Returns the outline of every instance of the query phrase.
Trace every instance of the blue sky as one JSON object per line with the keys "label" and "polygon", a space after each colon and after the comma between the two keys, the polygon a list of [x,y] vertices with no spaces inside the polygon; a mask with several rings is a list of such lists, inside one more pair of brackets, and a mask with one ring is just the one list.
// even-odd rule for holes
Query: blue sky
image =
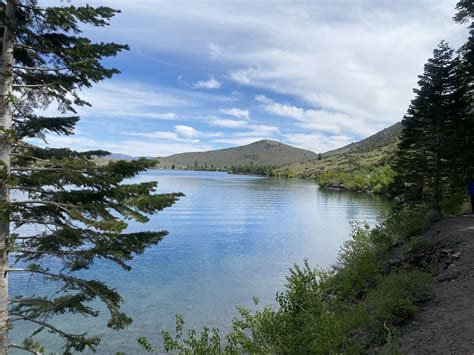
{"label": "blue sky", "polygon": [[[101,149],[138,156],[163,156],[179,152],[209,150],[251,143],[260,139],[272,139],[318,152],[336,148],[365,137],[400,120],[413,97],[412,90],[425,63],[440,40],[444,39],[457,48],[467,37],[466,29],[451,22],[456,0],[376,0],[354,1],[332,0],[261,1],[101,0],[88,1],[92,5],[105,5],[122,9],[122,13],[113,20],[111,26],[103,29],[87,29],[85,33],[97,41],[111,41],[130,44],[131,50],[105,62],[120,69],[122,74],[82,93],[94,107],[80,110],[81,119],[74,137],[50,136],[47,141],[54,147],[67,146],[78,150]],[[56,4],[60,1],[44,0],[43,4]]]}

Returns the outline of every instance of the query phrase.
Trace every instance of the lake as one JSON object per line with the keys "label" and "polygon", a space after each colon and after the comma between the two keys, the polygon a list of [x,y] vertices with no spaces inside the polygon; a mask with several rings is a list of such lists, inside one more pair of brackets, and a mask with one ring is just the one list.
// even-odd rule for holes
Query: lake
{"label": "lake", "polygon": [[[314,266],[328,267],[335,263],[339,247],[349,237],[350,221],[359,220],[374,225],[379,217],[389,209],[391,202],[381,196],[320,190],[316,184],[310,181],[234,175],[218,172],[204,172],[152,170],[140,175],[135,181],[158,180],[160,192],[182,192],[187,195],[172,207],[152,217],[147,225],[131,224],[130,231],[167,229],[170,233],[162,242],[134,259],[131,272],[127,272],[110,263],[98,262],[84,276],[102,279],[119,290],[125,300],[123,308],[134,319],[134,323],[124,331],[110,331],[105,328],[105,317],[84,320],[74,317],[72,322],[66,317],[56,321],[71,330],[88,332],[104,336],[98,352],[102,354],[113,354],[118,351],[134,354],[141,353],[135,339],[140,336],[146,336],[156,344],[163,329],[174,329],[175,314],[183,314],[189,327],[217,327],[225,332],[236,315],[235,305],[253,306],[253,296],[259,297],[261,304],[275,304],[275,293],[283,289],[288,269],[295,263],[301,264],[305,258]],[[55,289],[25,275],[13,274],[11,282],[11,291],[25,293],[27,283],[29,293],[53,292]],[[18,324],[11,334],[12,340],[26,334],[28,327]],[[46,336],[49,351],[59,351],[58,342]]]}

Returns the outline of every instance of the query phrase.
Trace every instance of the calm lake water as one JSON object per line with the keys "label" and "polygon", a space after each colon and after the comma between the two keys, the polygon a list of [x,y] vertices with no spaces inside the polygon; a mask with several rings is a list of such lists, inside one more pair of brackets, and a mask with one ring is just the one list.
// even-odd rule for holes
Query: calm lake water
{"label": "calm lake water", "polygon": [[[110,331],[105,328],[105,317],[84,320],[63,318],[55,321],[68,329],[103,336],[103,340],[98,350],[99,354],[113,354],[118,351],[134,354],[142,353],[134,339],[144,335],[157,344],[163,329],[174,329],[175,314],[185,315],[187,326],[200,328],[204,325],[221,328],[225,333],[236,314],[235,305],[253,306],[252,297],[257,296],[263,304],[275,304],[275,293],[283,288],[288,270],[295,262],[300,264],[307,258],[313,266],[328,267],[334,263],[340,246],[348,238],[351,220],[365,221],[373,225],[379,216],[386,213],[391,203],[382,197],[320,190],[315,182],[233,175],[216,172],[164,171],[154,170],[140,175],[136,180],[143,181],[158,180],[160,192],[182,192],[186,194],[176,205],[152,217],[148,225],[131,224],[130,230],[169,230],[169,235],[159,244],[134,259],[131,272],[127,272],[110,263],[98,262],[84,275],[91,278],[100,278],[119,290],[125,300],[123,308],[134,319],[134,323],[124,331]],[[14,293],[52,293],[54,289],[27,275],[12,275],[11,288]],[[25,334],[30,329],[18,323],[12,334],[13,339]],[[60,351],[60,343],[48,337],[46,343],[50,351]]]}

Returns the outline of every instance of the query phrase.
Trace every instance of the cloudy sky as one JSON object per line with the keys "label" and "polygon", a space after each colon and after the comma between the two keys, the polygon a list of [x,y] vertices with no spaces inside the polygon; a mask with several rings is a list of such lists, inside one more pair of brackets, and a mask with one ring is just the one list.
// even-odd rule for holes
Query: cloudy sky
{"label": "cloudy sky", "polygon": [[[216,0],[212,1],[190,0],[94,0],[87,2],[93,5],[106,5],[122,9],[122,13],[114,19],[109,28],[85,31],[95,40],[128,43],[132,50],[106,62],[122,70],[122,74],[82,94],[94,107],[80,111],[82,118],[75,136],[67,137],[51,136],[48,140],[51,146],[68,146],[80,150],[99,148],[131,155],[162,156],[180,152],[216,149],[249,143],[262,139],[273,139],[317,152],[323,152],[363,138],[400,120],[413,97],[412,89],[426,61],[439,41],[444,39],[457,49],[466,38],[467,30],[451,21],[456,0],[288,0]],[[45,0],[47,4],[59,1]]]}

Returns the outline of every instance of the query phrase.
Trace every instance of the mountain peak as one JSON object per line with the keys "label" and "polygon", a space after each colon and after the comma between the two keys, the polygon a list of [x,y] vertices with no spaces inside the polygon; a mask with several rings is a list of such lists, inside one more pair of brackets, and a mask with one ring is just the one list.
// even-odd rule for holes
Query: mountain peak
{"label": "mountain peak", "polygon": [[303,162],[317,158],[317,155],[313,152],[295,147],[272,140],[264,139],[242,146],[205,152],[176,154],[171,156],[158,158],[162,166],[169,166],[173,164],[178,167],[191,167],[195,166],[220,168],[234,166],[259,165],[266,165],[281,166],[298,162]]}
{"label": "mountain peak", "polygon": [[270,145],[274,146],[279,145],[283,145],[283,143],[273,140],[267,139],[263,139],[258,141],[257,141],[250,144],[248,145]]}

